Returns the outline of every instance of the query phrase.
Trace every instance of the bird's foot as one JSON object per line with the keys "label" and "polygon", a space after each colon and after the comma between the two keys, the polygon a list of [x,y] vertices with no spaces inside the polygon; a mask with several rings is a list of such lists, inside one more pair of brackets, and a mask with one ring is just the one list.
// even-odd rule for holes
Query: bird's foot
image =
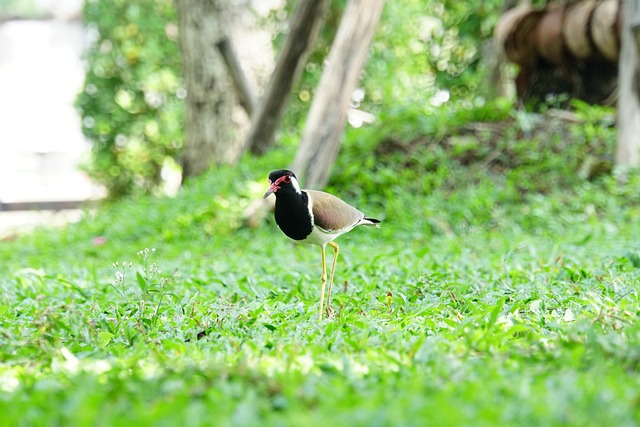
{"label": "bird's foot", "polygon": [[336,311],[329,305],[328,304],[325,308],[325,313],[327,317],[327,318],[332,319],[336,317]]}

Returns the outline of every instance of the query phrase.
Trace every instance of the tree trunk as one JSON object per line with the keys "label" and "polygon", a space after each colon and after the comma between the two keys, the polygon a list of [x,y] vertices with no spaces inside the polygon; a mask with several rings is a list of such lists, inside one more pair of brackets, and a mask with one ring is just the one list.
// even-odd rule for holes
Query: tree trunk
{"label": "tree trunk", "polygon": [[366,56],[383,8],[384,0],[350,0],[345,11],[330,53],[309,114],[301,143],[294,159],[293,170],[304,180],[306,188],[319,188],[324,186],[328,180],[330,169],[338,154],[341,137],[347,117],[347,111],[352,94],[359,80]]}
{"label": "tree trunk", "polygon": [[185,109],[185,145],[182,159],[183,177],[196,176],[207,170],[210,165],[236,161],[241,151],[241,134],[237,121],[238,99],[225,67],[223,59],[216,45],[224,36],[234,17],[232,0],[177,0],[176,5],[179,17],[180,43],[182,52],[183,70],[187,93]]}
{"label": "tree trunk", "polygon": [[619,62],[619,83],[618,118],[618,128],[616,162],[620,167],[633,167],[640,166],[640,63],[639,59],[640,53],[640,2],[636,0],[623,0],[622,9],[622,33],[621,50]]}
{"label": "tree trunk", "polygon": [[224,37],[218,41],[217,46],[222,56],[228,71],[233,82],[241,105],[249,116],[252,116],[255,110],[257,102],[253,88],[242,68],[236,55],[227,37]]}
{"label": "tree trunk", "polygon": [[271,146],[292,88],[298,79],[311,49],[315,42],[324,21],[324,17],[329,4],[329,0],[301,0],[290,23],[290,30],[275,67],[272,77],[253,117],[251,127],[244,145],[245,150],[250,149],[253,153],[262,154]]}
{"label": "tree trunk", "polygon": [[[480,88],[480,93],[486,96],[490,99],[494,99],[497,97],[503,97],[507,98],[511,97],[515,90],[513,83],[508,71],[508,62],[503,48],[495,36],[484,43],[481,61],[484,62],[488,71],[487,84]],[[517,5],[517,0],[505,0],[500,11],[500,17]]]}

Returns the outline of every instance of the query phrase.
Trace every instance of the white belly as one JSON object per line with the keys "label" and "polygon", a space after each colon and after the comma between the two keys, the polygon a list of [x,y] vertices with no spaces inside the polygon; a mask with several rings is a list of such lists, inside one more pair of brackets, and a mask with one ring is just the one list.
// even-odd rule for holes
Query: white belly
{"label": "white belly", "polygon": [[314,227],[311,233],[302,243],[324,246],[329,242],[333,240],[348,230],[342,231],[342,230],[334,232],[326,232],[322,230],[317,227]]}

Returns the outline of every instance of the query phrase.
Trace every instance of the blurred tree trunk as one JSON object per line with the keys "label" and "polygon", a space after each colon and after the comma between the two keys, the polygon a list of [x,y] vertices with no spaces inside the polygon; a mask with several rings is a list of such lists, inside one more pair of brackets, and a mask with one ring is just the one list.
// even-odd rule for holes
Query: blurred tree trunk
{"label": "blurred tree trunk", "polygon": [[320,188],[327,184],[330,169],[339,153],[340,141],[347,117],[347,112],[352,94],[358,84],[368,51],[382,12],[384,0],[350,0],[346,8],[330,52],[308,116],[302,139],[294,160],[293,169],[304,181],[306,188]]}
{"label": "blurred tree trunk", "polygon": [[636,0],[622,0],[622,25],[621,50],[619,62],[619,82],[618,117],[618,129],[616,163],[624,167],[635,167],[640,165],[640,41],[640,2]]}
{"label": "blurred tree trunk", "polygon": [[[483,44],[483,52],[481,58],[488,70],[487,83],[478,89],[480,93],[490,99],[494,99],[498,97],[510,98],[515,91],[511,77],[509,76],[508,69],[509,64],[505,55],[504,50],[494,36]],[[505,0],[501,8],[500,17],[508,11],[517,5],[517,0]]]}
{"label": "blurred tree trunk", "polygon": [[199,175],[213,164],[232,163],[241,153],[242,138],[234,119],[234,111],[238,106],[239,102],[221,55],[216,45],[225,35],[234,18],[234,8],[238,6],[231,0],[176,0],[176,6],[179,18],[179,35],[182,54],[183,70],[187,93],[185,109],[185,145],[182,160],[183,178]]}
{"label": "blurred tree trunk", "polygon": [[294,15],[291,20],[289,32],[281,51],[270,81],[252,120],[251,128],[245,141],[245,150],[250,149],[253,153],[262,154],[271,146],[292,88],[299,78],[307,57],[310,52],[321,29],[330,0],[300,0],[299,4]]}

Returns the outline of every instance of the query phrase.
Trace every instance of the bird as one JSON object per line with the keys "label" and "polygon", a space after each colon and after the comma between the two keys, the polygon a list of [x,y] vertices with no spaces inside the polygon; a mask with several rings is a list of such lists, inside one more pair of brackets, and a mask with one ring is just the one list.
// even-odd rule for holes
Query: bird
{"label": "bird", "polygon": [[320,246],[321,250],[322,264],[320,302],[318,319],[323,320],[323,306],[327,279],[325,250],[328,244],[333,250],[334,254],[327,293],[326,312],[331,313],[330,304],[331,292],[339,250],[339,245],[333,241],[337,237],[350,231],[360,225],[379,227],[381,221],[377,219],[368,217],[363,213],[334,195],[319,190],[302,189],[294,172],[286,169],[271,171],[268,177],[269,187],[263,197],[265,199],[272,194],[276,196],[274,213],[275,221],[283,233],[292,240],[299,242]]}

